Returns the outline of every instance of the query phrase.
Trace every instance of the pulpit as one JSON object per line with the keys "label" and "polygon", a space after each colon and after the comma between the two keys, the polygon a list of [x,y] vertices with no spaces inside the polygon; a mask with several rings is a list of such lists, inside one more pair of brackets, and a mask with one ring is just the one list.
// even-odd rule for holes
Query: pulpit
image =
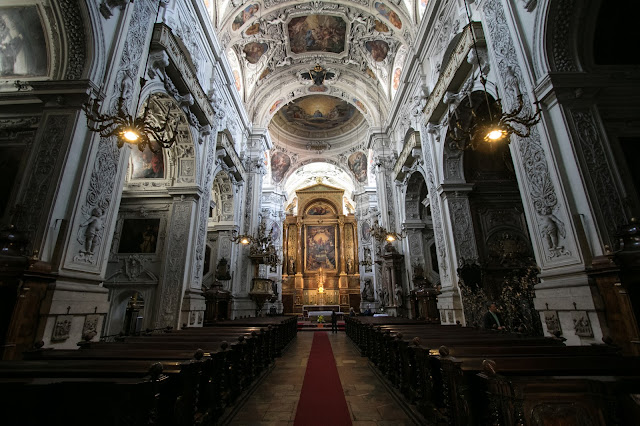
{"label": "pulpit", "polygon": [[249,295],[252,300],[256,303],[256,316],[260,316],[262,308],[267,300],[270,300],[274,295],[273,287],[275,282],[267,277],[270,259],[266,256],[262,254],[253,254],[249,256],[256,269],[255,278],[252,279],[252,283]]}

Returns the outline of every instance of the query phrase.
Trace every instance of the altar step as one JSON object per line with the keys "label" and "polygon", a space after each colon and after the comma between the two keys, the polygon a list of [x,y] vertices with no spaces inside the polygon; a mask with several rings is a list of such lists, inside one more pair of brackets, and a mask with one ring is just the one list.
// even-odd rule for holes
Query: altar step
{"label": "altar step", "polygon": [[[331,322],[325,323],[318,323],[314,321],[298,321],[297,326],[298,331],[331,331]],[[339,331],[345,331],[345,321],[338,321],[337,325]]]}

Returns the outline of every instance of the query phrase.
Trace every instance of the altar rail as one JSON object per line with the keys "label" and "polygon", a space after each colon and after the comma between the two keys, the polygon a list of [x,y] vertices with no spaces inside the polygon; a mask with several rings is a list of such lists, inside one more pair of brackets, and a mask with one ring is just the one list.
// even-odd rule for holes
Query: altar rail
{"label": "altar rail", "polygon": [[635,424],[640,416],[640,410],[630,395],[640,393],[640,357],[621,357],[617,347],[602,345],[567,347],[558,339],[525,336],[456,326],[445,326],[389,317],[345,317],[346,333],[377,368],[381,375],[387,379],[424,418],[427,424],[448,425],[528,425],[551,424],[576,425],[616,425]]}
{"label": "altar rail", "polygon": [[266,372],[283,349],[297,335],[296,317],[269,317],[223,322],[211,327],[186,329],[168,333],[123,338],[123,342],[84,342],[79,350],[40,349],[25,353],[25,360],[0,362],[0,392],[3,396],[3,424],[12,425],[62,424],[69,425],[163,425],[167,426],[214,425],[243,394]]}

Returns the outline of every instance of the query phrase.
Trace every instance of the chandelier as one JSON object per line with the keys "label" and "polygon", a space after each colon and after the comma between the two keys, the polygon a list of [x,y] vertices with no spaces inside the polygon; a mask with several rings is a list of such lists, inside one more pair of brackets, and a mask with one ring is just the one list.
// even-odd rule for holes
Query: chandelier
{"label": "chandelier", "polygon": [[386,242],[390,244],[397,240],[401,240],[405,235],[403,232],[399,233],[392,231],[390,231],[383,227],[379,225],[378,221],[375,221],[371,228],[370,232],[373,238],[380,242]]}
{"label": "chandelier", "polygon": [[235,229],[230,237],[230,241],[233,242],[240,244],[245,245],[245,246],[250,244],[256,239],[252,236],[247,234],[239,234]]}
{"label": "chandelier", "polygon": [[233,231],[229,241],[246,246],[249,246],[250,250],[249,257],[259,262],[276,268],[282,262],[277,249],[273,243],[272,230],[267,234],[265,222],[261,222],[258,228],[257,237],[249,234],[240,234],[235,230]]}
{"label": "chandelier", "polygon": [[[136,116],[130,115],[124,105],[124,99],[122,93],[119,98],[116,112],[112,114],[103,114],[99,112],[99,103],[95,98],[84,104],[83,109],[87,119],[87,125],[90,131],[98,133],[105,138],[116,136],[118,149],[127,144],[136,145],[140,151],[144,151],[147,147],[154,153],[159,153],[162,148],[169,148],[175,143],[178,133],[179,118],[175,120],[175,125],[171,126],[171,115],[172,105],[170,104],[162,125],[154,125],[149,118],[151,98],[147,101],[142,115]],[[141,78],[141,90],[146,82],[145,78]]]}
{"label": "chandelier", "polygon": [[487,92],[487,78],[483,73],[475,35],[471,21],[469,7],[465,1],[465,8],[471,33],[473,48],[479,71],[478,77],[482,86],[481,100],[473,99],[472,92],[468,93],[449,117],[449,127],[448,138],[453,141],[459,150],[476,149],[483,143],[492,143],[508,139],[513,134],[522,137],[529,137],[532,127],[540,121],[541,113],[539,102],[534,101],[535,111],[532,113],[530,108],[525,104],[523,96],[516,80],[512,78],[516,96],[516,104],[514,109],[509,112],[505,111],[500,98],[495,99]]}
{"label": "chandelier", "polygon": [[[162,124],[157,125],[152,122],[150,115],[150,104],[151,96],[147,101],[143,112],[140,116],[129,113],[125,105],[124,90],[123,88],[118,99],[116,111],[104,114],[99,112],[100,103],[94,96],[82,107],[87,119],[87,125],[90,131],[98,133],[105,138],[116,136],[118,148],[122,148],[125,144],[136,145],[140,151],[144,151],[147,147],[154,153],[159,153],[162,148],[170,148],[176,141],[180,119],[175,119],[175,126],[171,125],[171,104]],[[147,82],[145,78],[140,78],[140,89],[138,93],[137,101],[134,105],[134,110],[139,105],[142,89]],[[158,21],[160,9],[166,2],[158,0],[158,7],[154,23]],[[143,70],[144,74],[147,68],[150,50],[150,43],[146,51],[147,55]]]}

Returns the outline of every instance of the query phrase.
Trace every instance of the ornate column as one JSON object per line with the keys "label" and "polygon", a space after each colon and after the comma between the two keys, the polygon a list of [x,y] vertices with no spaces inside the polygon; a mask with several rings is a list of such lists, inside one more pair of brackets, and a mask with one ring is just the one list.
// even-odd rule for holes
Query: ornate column
{"label": "ornate column", "polygon": [[[588,147],[599,137],[591,115],[574,110],[568,114],[559,110],[556,97],[547,93],[545,101],[550,107],[528,138],[511,136],[511,151],[536,260],[540,270],[540,284],[536,285],[535,307],[539,312],[543,324],[547,324],[546,335],[559,324],[568,344],[587,344],[600,342],[606,327],[601,326],[599,297],[593,297],[596,292],[585,271],[591,256],[601,254],[606,239],[593,237],[601,235],[623,223],[625,214],[617,190],[605,182],[612,182],[612,177],[607,170],[607,155],[596,154],[599,143]],[[540,84],[529,80],[529,53],[520,51],[522,44],[517,32],[518,23],[509,28],[508,23],[513,15],[504,9],[514,6],[499,0],[487,0],[482,6],[489,51],[495,70],[504,107],[508,112],[517,105],[517,90],[522,93],[526,114],[531,112],[533,99],[528,88]],[[575,68],[573,51],[567,50],[568,20],[572,13],[562,12],[566,16],[555,15],[563,29],[556,34],[550,34],[552,45],[551,60],[573,76],[579,71]],[[591,179],[607,188],[598,206],[581,183]],[[582,146],[587,146],[588,155],[594,155],[592,171],[580,173],[580,168],[576,166],[576,151],[580,158]],[[590,334],[576,329],[574,311],[580,311],[589,323]],[[585,232],[584,227],[599,222],[592,212],[604,207],[602,222],[610,222],[599,230],[593,227]],[[566,135],[567,116],[581,132],[572,146],[571,136]],[[549,75],[541,86],[552,87],[555,75]],[[559,2],[549,8],[566,8],[566,2]],[[592,238],[590,247],[586,242],[585,235]],[[549,138],[561,138],[552,144]],[[571,89],[570,93],[573,97],[578,91]],[[565,186],[562,182],[573,182]]]}
{"label": "ornate column", "polygon": [[439,189],[443,203],[443,208],[449,213],[448,217],[449,227],[451,231],[453,241],[454,255],[453,261],[457,263],[458,267],[464,264],[475,263],[478,261],[478,253],[468,195],[473,188],[473,184],[445,184],[441,185]]}
{"label": "ornate column", "polygon": [[185,189],[177,188],[170,188],[168,192],[173,193],[174,200],[171,210],[171,215],[168,227],[165,254],[163,261],[163,276],[162,285],[159,289],[156,308],[157,312],[155,326],[160,327],[171,326],[176,328],[191,323],[189,318],[181,318],[177,315],[181,310],[184,292],[188,287],[188,271],[194,259],[190,248],[195,244],[194,229],[197,225],[197,218],[199,194],[179,194]]}
{"label": "ornate column", "polygon": [[296,285],[295,283],[296,289],[302,289],[303,287],[302,275],[303,269],[303,252],[302,248],[303,244],[303,230],[302,217],[298,215],[296,224],[297,234],[297,239],[298,243],[296,249]]}
{"label": "ornate column", "polygon": [[[340,270],[339,272],[341,277],[340,282],[342,285],[342,276],[347,275],[346,268],[347,263],[344,250],[344,242],[345,238],[344,231],[344,216],[338,216],[338,231],[340,234]],[[345,280],[346,282],[346,277]]]}
{"label": "ornate column", "polygon": [[[473,189],[473,184],[442,184],[439,188],[443,206],[443,210],[449,214],[444,219],[444,228],[448,230],[448,238],[450,238],[452,251],[452,261],[460,268],[469,265],[477,264],[478,260],[478,254],[468,194]],[[451,299],[452,317],[447,312],[447,317],[442,319],[443,323],[455,323],[459,321],[464,325],[464,315],[463,308],[460,297],[456,297]],[[459,281],[454,284],[459,292],[458,286]],[[460,280],[459,274],[456,272],[457,279]]]}
{"label": "ornate column", "polygon": [[428,125],[422,123],[420,134],[422,141],[422,147],[429,202],[431,208],[433,228],[442,293],[438,298],[438,308],[440,312],[440,318],[443,323],[455,324],[454,311],[461,315],[460,295],[457,286],[457,275],[450,256],[449,240],[445,235],[445,220],[446,216],[444,212],[443,201],[438,190],[437,182],[439,184],[438,168],[434,160],[437,154],[435,147],[439,145],[441,126]]}
{"label": "ornate column", "polygon": [[[16,224],[29,224],[24,228],[41,251],[43,261],[50,262],[55,275],[55,282],[49,286],[49,307],[41,316],[44,346],[74,349],[82,338],[83,330],[95,329],[97,340],[102,329],[102,321],[109,308],[108,290],[99,285],[104,279],[113,232],[118,211],[129,149],[118,150],[113,138],[104,139],[88,131],[84,123],[85,117],[79,107],[93,87],[103,87],[105,96],[100,112],[107,113],[116,111],[118,99],[122,93],[125,107],[130,111],[136,108],[135,101],[138,90],[138,79],[142,73],[149,39],[158,4],[155,0],[143,0],[127,6],[121,15],[121,20],[111,30],[99,36],[109,39],[119,33],[110,56],[104,59],[113,65],[103,80],[79,83],[73,80],[86,77],[84,73],[86,54],[82,16],[75,2],[60,2],[65,23],[72,25],[77,36],[70,41],[75,63],[61,81],[33,82],[31,95],[46,94],[39,132],[28,168],[33,174],[26,179],[19,199],[25,200],[16,208]],[[62,335],[51,332],[57,329],[69,331]],[[71,31],[68,27],[58,31]]]}
{"label": "ornate column", "polygon": [[282,259],[283,265],[282,264],[283,269],[282,273],[283,277],[288,276],[293,271],[290,271],[289,252],[288,253],[289,243],[289,226],[283,222],[284,233],[283,238],[283,255]]}
{"label": "ornate column", "polygon": [[205,154],[201,160],[201,164],[204,172],[198,186],[197,213],[197,218],[192,228],[194,236],[194,243],[190,247],[192,260],[186,280],[187,284],[181,309],[181,317],[180,324],[187,324],[191,327],[204,325],[204,312],[206,308],[205,300],[202,291],[202,280],[209,213],[211,194],[211,189],[215,175],[215,171],[219,170],[219,164],[223,161],[217,154],[216,136],[211,134],[211,128],[208,124],[200,130],[200,137],[206,140],[205,149],[201,152]]}
{"label": "ornate column", "polygon": [[[241,233],[256,235],[260,218],[260,209],[263,177],[266,173],[263,153],[269,146],[268,134],[266,129],[254,129],[247,142],[248,150],[245,154],[244,166],[246,174],[246,180],[244,203],[245,210],[243,211]],[[250,290],[249,286],[255,276],[255,272],[248,255],[248,247],[242,247],[239,254],[237,274],[240,278],[240,282],[236,282],[233,312],[234,317],[241,316],[254,316],[256,312],[255,304],[248,296]]]}
{"label": "ornate column", "polygon": [[353,261],[353,269],[352,273],[357,276],[361,275],[359,270],[360,264],[358,260],[359,246],[358,242],[359,242],[357,235],[357,222],[353,222],[351,225],[351,232],[354,246],[352,255],[354,256]]}

